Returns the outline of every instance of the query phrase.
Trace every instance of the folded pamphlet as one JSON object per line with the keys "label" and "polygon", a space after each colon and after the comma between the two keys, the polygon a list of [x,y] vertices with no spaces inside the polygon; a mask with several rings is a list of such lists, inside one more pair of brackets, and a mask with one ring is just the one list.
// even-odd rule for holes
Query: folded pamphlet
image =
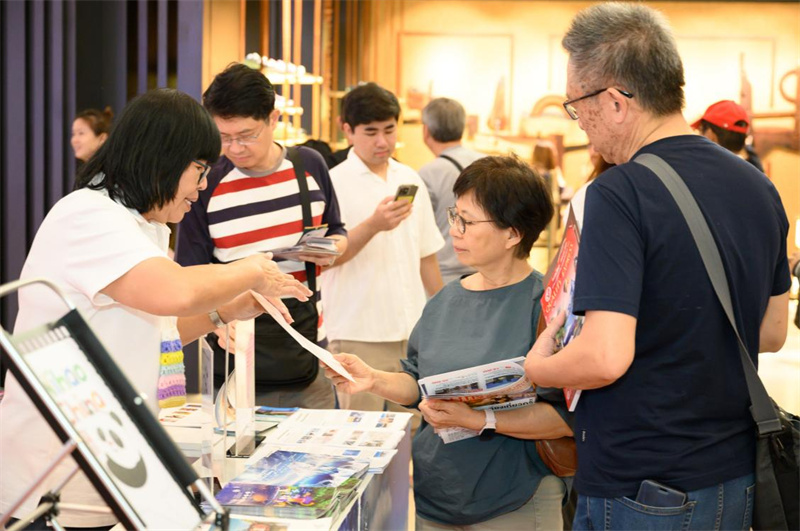
{"label": "folded pamphlet", "polygon": [[305,255],[312,256],[335,257],[341,254],[338,250],[335,239],[324,236],[328,226],[323,226],[304,233],[295,245],[271,250],[274,258],[289,260],[301,260],[301,256]]}
{"label": "folded pamphlet", "polygon": [[[418,381],[423,398],[457,401],[463,402],[475,409],[489,409],[493,410],[512,409],[535,403],[536,397],[535,389],[525,375],[524,366],[525,357],[521,356],[464,369],[439,374],[423,378]],[[437,429],[438,434],[445,444],[477,436],[480,432],[460,427]]]}

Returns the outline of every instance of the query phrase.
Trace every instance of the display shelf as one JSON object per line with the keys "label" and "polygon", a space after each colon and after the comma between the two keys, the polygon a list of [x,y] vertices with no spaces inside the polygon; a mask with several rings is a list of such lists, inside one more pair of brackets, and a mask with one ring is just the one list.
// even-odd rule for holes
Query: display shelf
{"label": "display shelf", "polygon": [[295,74],[271,71],[262,68],[262,72],[269,80],[274,85],[290,84],[309,85],[321,85],[323,82],[323,77],[306,73],[299,76]]}

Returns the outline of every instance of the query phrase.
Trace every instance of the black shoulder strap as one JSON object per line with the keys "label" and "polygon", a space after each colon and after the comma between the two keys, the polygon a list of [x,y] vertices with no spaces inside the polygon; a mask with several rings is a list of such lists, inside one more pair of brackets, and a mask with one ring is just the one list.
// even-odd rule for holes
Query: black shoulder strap
{"label": "black shoulder strap", "polygon": [[541,298],[544,292],[543,279],[543,275],[537,271],[534,270],[532,274],[534,278],[534,282],[532,294],[533,302],[533,306],[531,319],[532,319],[533,342],[535,342],[537,338],[537,332],[541,311]]}
{"label": "black shoulder strap", "polygon": [[[298,149],[294,147],[287,147],[286,158],[292,163],[298,183],[302,211],[303,227],[308,228],[313,226],[313,222],[311,212],[310,196],[304,167],[301,156]],[[305,266],[307,275],[308,287],[316,295],[316,265],[311,262],[305,262]]]}
{"label": "black shoulder strap", "polygon": [[683,180],[666,161],[653,154],[643,154],[636,157],[635,162],[648,168],[655,173],[673,197],[686,221],[699,252],[715,292],[735,333],[738,341],[741,360],[751,401],[751,413],[758,427],[759,434],[763,435],[781,430],[781,422],[740,335],[735,321],[728,281],[717,245],[705,219],[690,191]]}
{"label": "black shoulder strap", "polygon": [[460,173],[464,170],[463,166],[453,158],[449,156],[444,154],[440,154],[439,157],[445,159],[449,161],[457,168]]}

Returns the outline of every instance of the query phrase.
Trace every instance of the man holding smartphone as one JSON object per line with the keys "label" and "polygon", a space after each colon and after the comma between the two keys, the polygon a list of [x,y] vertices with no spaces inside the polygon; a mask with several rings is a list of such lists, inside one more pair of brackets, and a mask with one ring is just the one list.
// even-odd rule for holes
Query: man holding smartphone
{"label": "man holding smartphone", "polygon": [[[349,237],[347,250],[322,276],[323,295],[331,351],[354,353],[379,370],[396,371],[400,369],[399,360],[406,355],[407,341],[413,326],[419,318],[428,297],[434,294],[443,286],[435,253],[445,244],[435,222],[428,192],[423,181],[411,168],[392,159],[395,148],[400,107],[396,96],[373,82],[353,88],[342,100],[343,131],[353,147],[346,160],[331,170],[331,176]],[[363,410],[384,410],[385,400],[364,392],[361,396],[339,395],[340,407]]]}

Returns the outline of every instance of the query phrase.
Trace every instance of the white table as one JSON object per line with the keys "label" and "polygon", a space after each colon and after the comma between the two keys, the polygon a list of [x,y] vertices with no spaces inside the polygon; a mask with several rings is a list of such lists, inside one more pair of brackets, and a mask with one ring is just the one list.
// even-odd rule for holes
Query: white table
{"label": "white table", "polygon": [[[382,474],[367,474],[358,489],[356,497],[334,518],[320,521],[282,519],[277,521],[285,523],[290,531],[301,530],[353,530],[404,531],[408,530],[409,478],[409,466],[411,450],[410,424],[405,424],[405,435],[397,447],[397,453]],[[212,466],[213,475],[219,479],[223,485],[242,472],[250,462],[250,458],[235,458],[225,457],[225,448],[221,435],[216,435],[215,439]],[[203,467],[200,461],[200,429],[182,428],[164,426],[167,430],[198,472],[201,477],[209,477],[209,471]],[[233,445],[233,437],[228,435],[226,445]],[[271,431],[266,432],[265,442],[269,440]]]}

